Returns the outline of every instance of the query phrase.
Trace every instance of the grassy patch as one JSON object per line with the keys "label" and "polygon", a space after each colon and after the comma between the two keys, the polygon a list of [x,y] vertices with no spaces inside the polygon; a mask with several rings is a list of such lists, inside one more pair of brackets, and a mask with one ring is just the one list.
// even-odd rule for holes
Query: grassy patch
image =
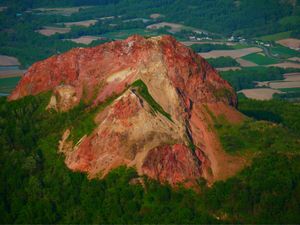
{"label": "grassy patch", "polygon": [[271,48],[272,53],[275,54],[276,54],[283,58],[298,57],[300,56],[300,53],[299,52],[294,50],[287,47],[285,47],[281,45],[276,45],[275,47]]}
{"label": "grassy patch", "polygon": [[263,41],[275,41],[287,38],[289,38],[291,34],[291,31],[286,31],[288,32],[283,32],[277,33],[270,35],[262,36],[257,39],[259,39]]}
{"label": "grassy patch", "polygon": [[234,59],[230,57],[219,57],[217,58],[211,58],[207,59],[208,63],[214,67],[215,68],[233,67],[237,67],[241,65]]}
{"label": "grassy patch", "polygon": [[267,57],[267,56],[256,53],[252,53],[254,54],[245,55],[247,56],[241,57],[245,60],[246,60],[250,61],[259,65],[266,65],[275,64],[280,62],[280,60],[275,59]]}
{"label": "grassy patch", "polygon": [[138,92],[148,103],[151,107],[154,112],[158,112],[165,116],[168,119],[173,122],[173,121],[170,114],[169,114],[165,111],[164,110],[155,100],[150,94],[147,87],[143,81],[141,80],[137,80],[130,86],[135,87],[136,87]]}
{"label": "grassy patch", "polygon": [[292,150],[298,151],[299,143],[299,139],[291,132],[282,126],[265,121],[255,121],[251,119],[248,119],[242,123],[238,124],[232,124],[226,121],[224,118],[220,117],[215,125],[217,131],[224,150],[229,153],[238,154],[243,154],[249,152],[265,152],[269,151],[284,152],[288,152]]}
{"label": "grassy patch", "polygon": [[21,77],[12,77],[10,78],[1,78],[0,81],[0,93],[3,93],[8,94],[15,88],[19,81]]}
{"label": "grassy patch", "polygon": [[280,88],[282,89],[277,89],[283,92],[300,92],[300,88]]}
{"label": "grassy patch", "polygon": [[80,108],[80,114],[72,124],[72,131],[70,137],[73,142],[76,143],[85,135],[89,135],[96,127],[96,125],[94,121],[95,116],[100,112],[103,110],[112,103],[115,99],[119,97],[121,95],[113,95],[104,102],[99,105],[98,107],[94,108],[91,109],[82,103],[81,104],[81,105],[77,107]]}

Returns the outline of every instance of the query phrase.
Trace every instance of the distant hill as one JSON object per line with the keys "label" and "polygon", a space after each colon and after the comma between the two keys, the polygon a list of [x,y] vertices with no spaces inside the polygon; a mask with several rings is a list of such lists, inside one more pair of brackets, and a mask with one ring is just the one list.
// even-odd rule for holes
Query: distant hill
{"label": "distant hill", "polygon": [[117,4],[115,12],[128,14],[134,16],[141,16],[154,10],[165,15],[165,19],[174,22],[182,22],[188,25],[219,33],[224,33],[228,35],[232,34],[248,36],[254,36],[290,30],[298,31],[300,28],[299,17],[300,19],[300,7],[299,0],[226,0],[166,0],[154,1],[142,0],[138,1],[134,0],[53,0],[28,0],[24,1],[20,0],[1,0],[0,5],[11,5],[28,8],[37,7],[59,7],[68,6],[91,5],[98,5]]}

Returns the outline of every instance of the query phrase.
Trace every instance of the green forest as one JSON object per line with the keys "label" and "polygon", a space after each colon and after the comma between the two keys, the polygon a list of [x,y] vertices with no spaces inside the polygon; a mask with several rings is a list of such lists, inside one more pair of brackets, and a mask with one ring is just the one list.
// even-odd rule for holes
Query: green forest
{"label": "green forest", "polygon": [[231,154],[250,156],[252,163],[240,173],[227,181],[217,182],[209,189],[203,182],[199,181],[200,193],[179,187],[174,189],[167,185],[161,185],[144,177],[144,186],[132,181],[138,177],[133,169],[122,167],[113,171],[103,180],[89,180],[85,174],[71,172],[64,164],[64,157],[57,152],[57,144],[64,130],[68,127],[76,127],[88,131],[92,124],[93,111],[86,112],[88,105],[83,103],[68,112],[60,113],[53,111],[45,111],[45,107],[49,101],[50,93],[45,93],[35,97],[31,96],[9,103],[4,97],[0,97],[0,143],[1,147],[0,156],[1,169],[0,174],[1,183],[0,192],[0,223],[145,223],[297,223],[299,219],[300,201],[299,132],[299,105],[280,101],[273,101],[265,102],[242,99],[239,104],[239,110],[250,117],[244,123],[236,125],[229,125],[223,117],[215,118],[215,128],[219,133],[224,149]]}

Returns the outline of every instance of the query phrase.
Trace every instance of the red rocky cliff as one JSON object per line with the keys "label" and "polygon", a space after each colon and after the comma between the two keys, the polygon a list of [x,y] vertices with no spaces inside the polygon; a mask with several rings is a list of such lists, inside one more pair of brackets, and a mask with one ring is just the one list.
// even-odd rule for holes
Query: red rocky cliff
{"label": "red rocky cliff", "polygon": [[[199,178],[203,178],[210,182],[229,177],[242,167],[238,159],[224,153],[212,127],[211,113],[225,116],[231,121],[237,121],[243,118],[235,109],[236,103],[236,95],[228,83],[219,77],[217,73],[205,60],[170,36],[155,37],[147,39],[140,36],[133,36],[123,41],[117,41],[86,49],[80,48],[74,49],[64,54],[55,56],[35,64],[29,69],[9,98],[13,100],[29,95],[35,95],[45,91],[52,91],[52,96],[48,106],[57,110],[66,111],[75,106],[81,101],[91,104],[91,107],[96,107],[107,99],[114,95],[120,95],[117,99],[103,110],[99,112],[95,119],[97,127],[92,134],[83,136],[77,144],[68,141],[69,130],[65,133],[59,146],[60,150],[65,153],[67,166],[72,170],[87,172],[90,177],[103,177],[112,169],[122,165],[135,167],[140,175],[145,174],[152,178],[175,185],[179,183],[194,184]],[[155,111],[152,104],[140,94],[139,87],[130,85],[137,80],[143,83],[156,103],[161,107],[162,111]]]}

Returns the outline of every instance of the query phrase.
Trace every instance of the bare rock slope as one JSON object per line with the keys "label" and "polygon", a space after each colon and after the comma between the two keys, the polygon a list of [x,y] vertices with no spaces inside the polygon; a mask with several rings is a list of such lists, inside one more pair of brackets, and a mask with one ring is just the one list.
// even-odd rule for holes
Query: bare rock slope
{"label": "bare rock slope", "polygon": [[52,91],[53,95],[47,107],[67,112],[81,101],[88,103],[92,107],[97,107],[113,96],[118,96],[113,102],[95,116],[96,129],[90,134],[83,136],[77,144],[67,140],[71,130],[66,131],[58,148],[66,155],[66,164],[71,170],[87,172],[90,177],[104,177],[111,169],[124,165],[135,167],[139,174],[148,176],[154,179],[174,185],[181,183],[188,185],[194,185],[200,177],[206,179],[209,183],[232,176],[243,166],[242,159],[225,154],[213,128],[213,116],[223,115],[231,122],[242,120],[242,116],[236,110],[237,98],[231,86],[219,76],[215,70],[201,57],[180,43],[170,36],[155,37],[146,39],[140,36],[133,36],[123,41],[116,41],[88,49],[78,48],[37,63],[30,68],[9,98],[13,100],[29,95],[35,95],[45,91]]}

